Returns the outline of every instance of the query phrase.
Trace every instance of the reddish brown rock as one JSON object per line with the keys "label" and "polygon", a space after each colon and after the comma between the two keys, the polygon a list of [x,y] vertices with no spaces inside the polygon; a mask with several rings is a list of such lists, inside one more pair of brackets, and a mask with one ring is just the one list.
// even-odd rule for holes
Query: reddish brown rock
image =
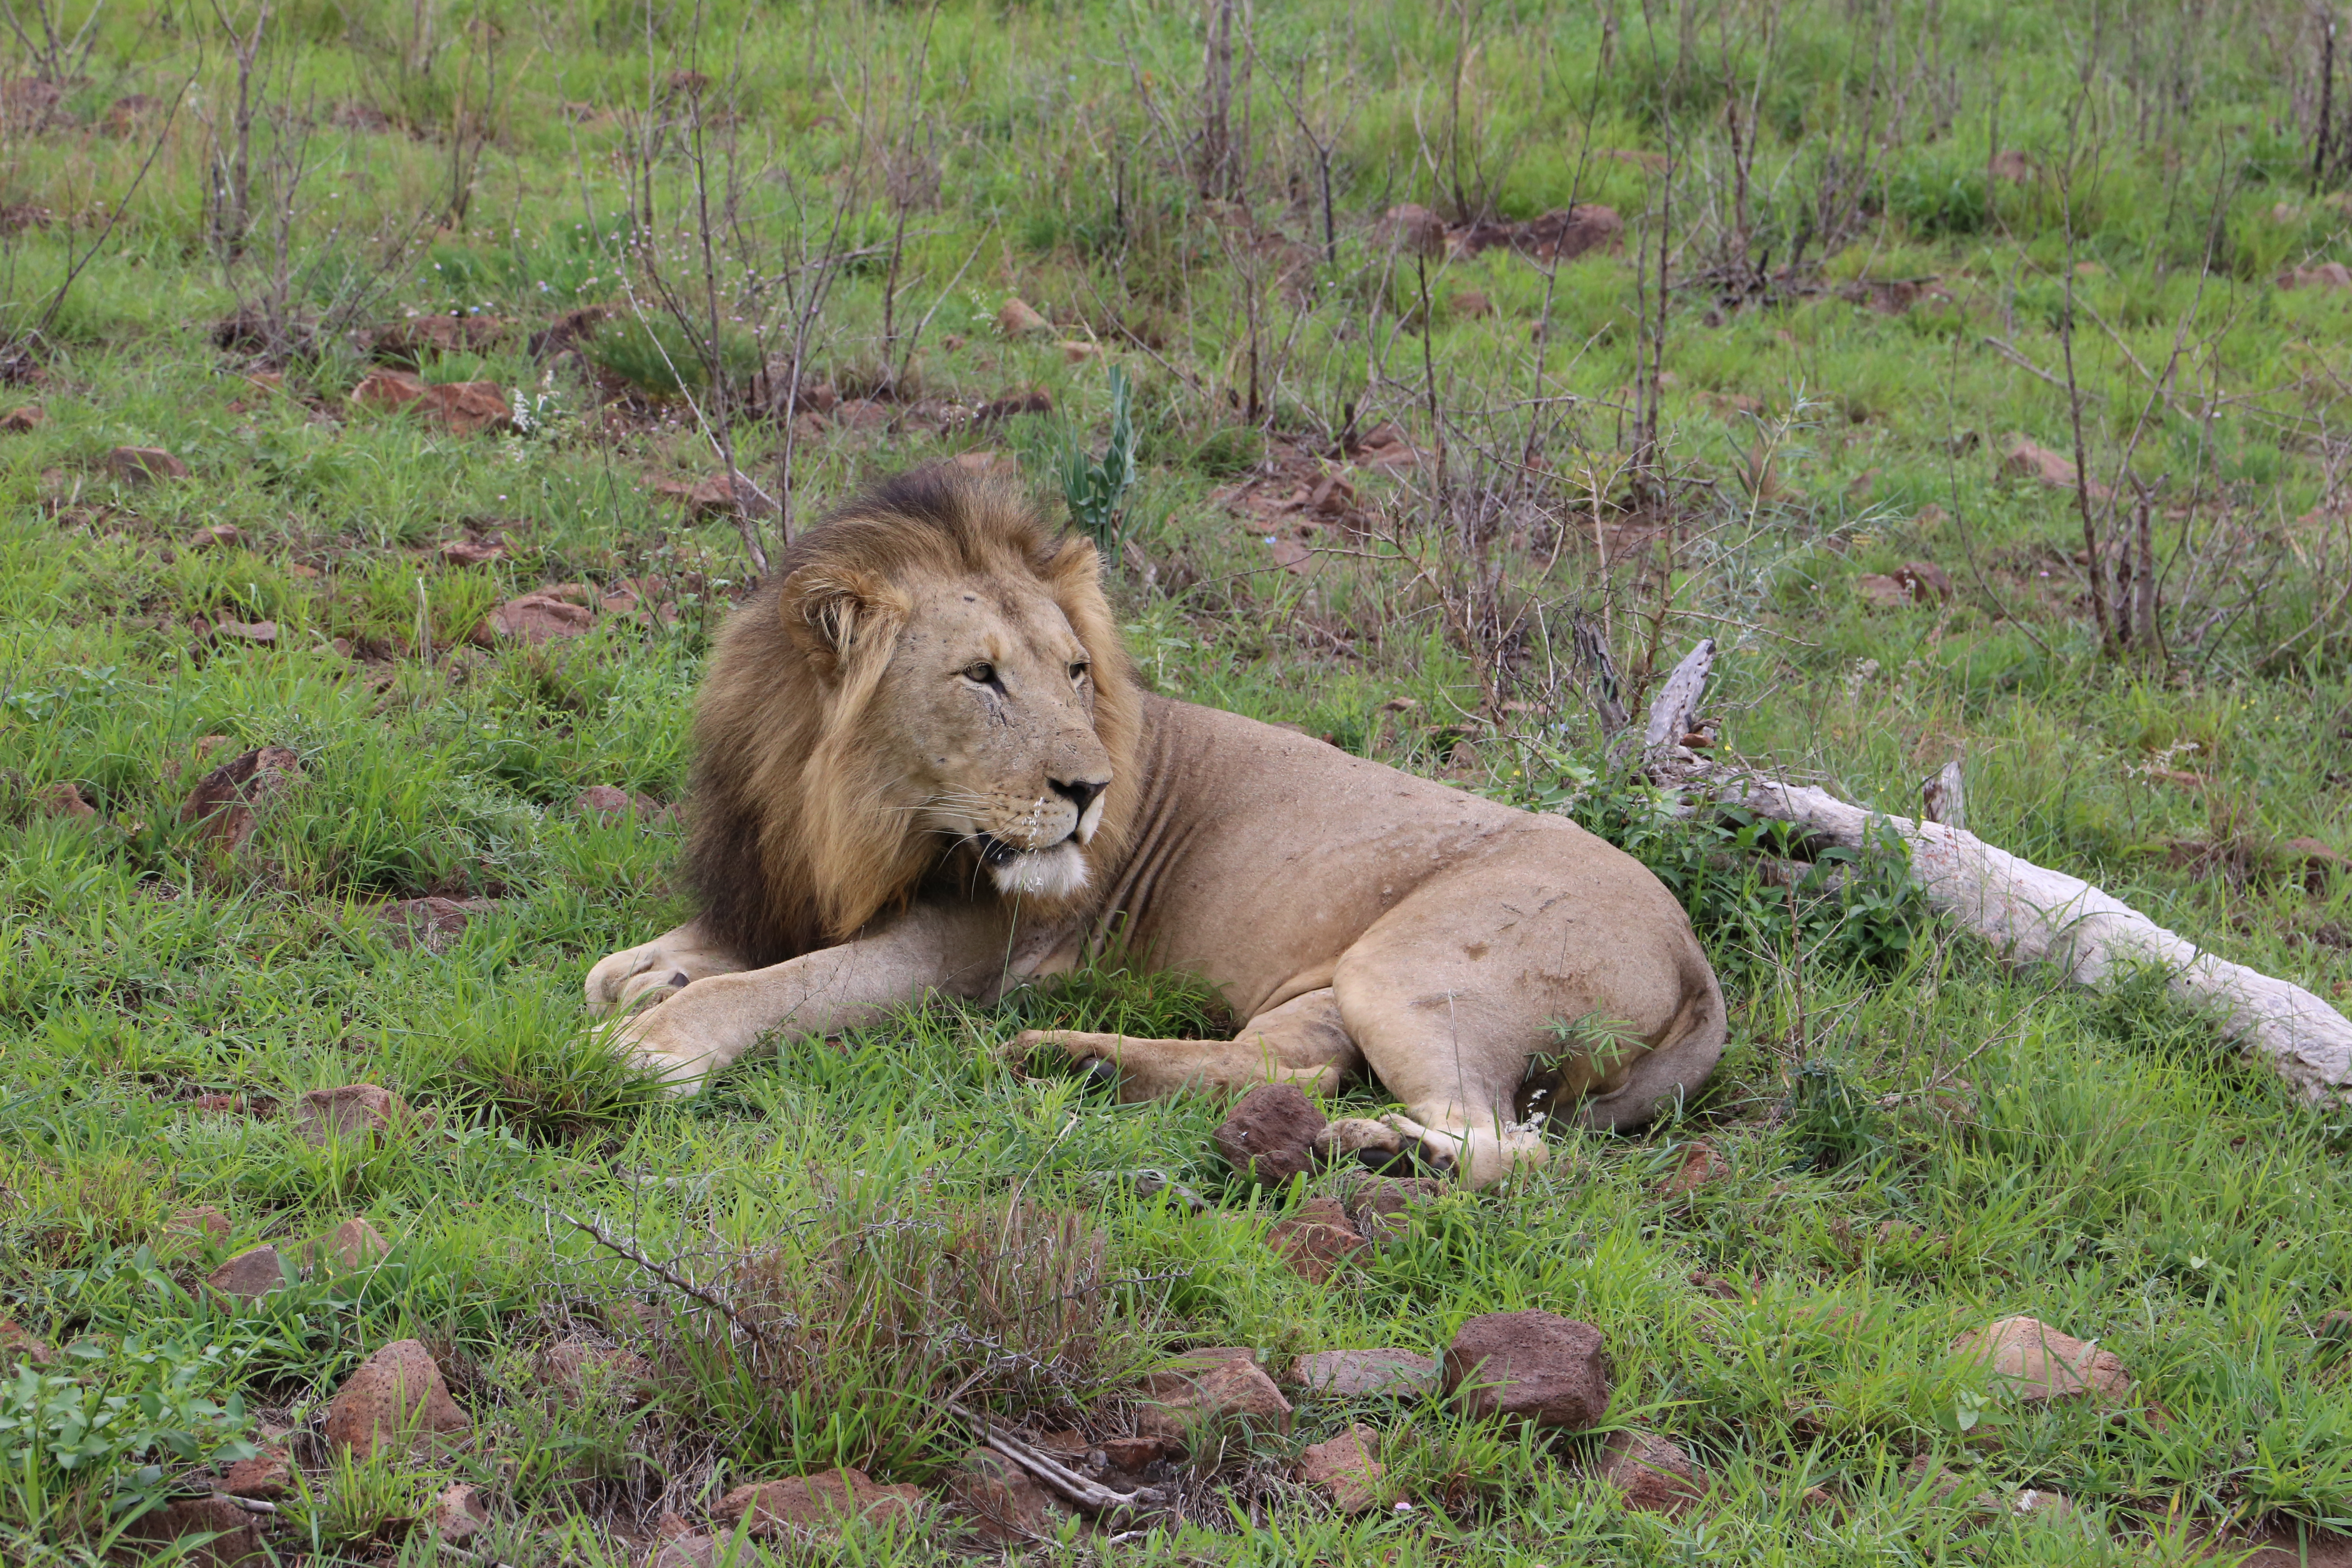
{"label": "reddish brown rock", "polygon": [[331,1447],[365,1458],[384,1443],[406,1447],[426,1436],[464,1432],[471,1423],[449,1394],[439,1367],[421,1342],[406,1340],[385,1344],[352,1373],[332,1398],[323,1424],[323,1435]]}
{"label": "reddish brown rock", "polygon": [[309,1271],[361,1269],[388,1254],[391,1246],[364,1218],[355,1217],[343,1222],[331,1231],[310,1243],[303,1250],[304,1265]]}
{"label": "reddish brown rock", "polygon": [[401,1098],[375,1084],[356,1084],[304,1092],[296,1101],[293,1112],[304,1141],[321,1145],[336,1136],[372,1136],[391,1131],[408,1117],[409,1108]]}
{"label": "reddish brown rock", "polygon": [[37,1367],[47,1367],[55,1361],[55,1352],[45,1343],[12,1320],[0,1319],[0,1374],[12,1373],[19,1363],[27,1362]]}
{"label": "reddish brown rock", "polygon": [[1675,1172],[1659,1184],[1658,1196],[1671,1198],[1686,1194],[1727,1174],[1727,1165],[1711,1143],[1702,1140],[1686,1146]]}
{"label": "reddish brown rock", "polygon": [[1482,291],[1472,289],[1457,289],[1448,298],[1448,309],[1454,317],[1465,320],[1482,319],[1491,314],[1493,308],[1488,296]]}
{"label": "reddish brown rock", "polygon": [[159,447],[119,447],[110,451],[105,460],[108,468],[119,482],[134,487],[145,486],[160,479],[187,478],[190,471],[185,463],[168,451]]}
{"label": "reddish brown rock", "polygon": [[244,1114],[248,1108],[243,1096],[232,1093],[216,1093],[198,1097],[186,1102],[187,1109],[195,1112],[220,1114]]}
{"label": "reddish brown rock", "polygon": [[648,1568],[717,1568],[721,1545],[714,1537],[699,1533],[688,1533],[667,1539],[651,1559]]}
{"label": "reddish brown rock", "polygon": [[1286,1381],[1303,1389],[1309,1397],[1356,1399],[1382,1396],[1417,1398],[1433,1386],[1437,1365],[1432,1358],[1399,1348],[1325,1351],[1300,1356],[1293,1363]]}
{"label": "reddish brown rock", "polygon": [[258,645],[273,645],[277,640],[278,627],[275,621],[243,622],[224,618],[212,622],[212,634],[215,640],[249,643]]}
{"label": "reddish brown rock", "polygon": [[1376,226],[1375,234],[1388,247],[1412,255],[1434,258],[1444,252],[1447,229],[1443,220],[1434,211],[1418,204],[1406,203],[1389,207]]}
{"label": "reddish brown rock", "polygon": [[95,807],[83,798],[76,784],[61,781],[43,787],[34,794],[34,806],[37,813],[45,817],[93,821],[99,815]]}
{"label": "reddish brown rock", "polygon": [[378,326],[372,335],[372,349],[379,358],[414,365],[425,353],[477,353],[499,343],[509,334],[506,323],[495,316],[477,313],[468,315],[436,314],[413,317]]}
{"label": "reddish brown rock", "polygon": [[1385,1469],[1377,1458],[1378,1433],[1359,1424],[1338,1437],[1307,1447],[1301,1454],[1295,1473],[1297,1480],[1321,1493],[1337,1512],[1353,1515],[1377,1507]]}
{"label": "reddish brown rock", "polygon": [[837,1470],[743,1486],[728,1493],[715,1510],[716,1517],[730,1526],[748,1518],[751,1533],[770,1539],[799,1532],[833,1530],[852,1518],[872,1522],[919,1514],[928,1500],[920,1489],[910,1485],[880,1485],[857,1469],[845,1467]]}
{"label": "reddish brown rock", "polygon": [[946,1479],[947,1494],[958,1510],[966,1515],[974,1532],[991,1544],[1005,1545],[1033,1540],[1045,1533],[1049,1521],[1048,1497],[1022,1468],[991,1448],[974,1448],[967,1452],[958,1468]]}
{"label": "reddish brown rock", "polygon": [[410,372],[393,370],[377,370],[363,377],[350,395],[352,403],[361,406],[384,412],[394,411],[420,403],[425,395],[425,385],[420,377]]}
{"label": "reddish brown rock", "polygon": [[1130,1436],[1108,1438],[1098,1445],[1107,1464],[1116,1469],[1131,1473],[1139,1472],[1154,1462],[1171,1457],[1174,1447],[1166,1437],[1155,1436]]}
{"label": "reddish brown rock", "polygon": [[513,407],[507,392],[495,383],[484,381],[436,384],[426,386],[423,405],[429,418],[453,434],[467,435],[513,428]]}
{"label": "reddish brown rock", "polygon": [[643,1405],[649,1397],[654,1368],[645,1358],[620,1347],[601,1344],[576,1334],[555,1342],[541,1354],[541,1372],[545,1382],[572,1401],[609,1393],[622,1394],[630,1405]]}
{"label": "reddish brown rock", "polygon": [[2327,261],[2312,267],[2291,268],[2282,273],[2277,279],[2278,287],[2284,289],[2312,288],[2332,290],[2352,289],[2352,270],[2342,262]]}
{"label": "reddish brown rock", "polygon": [[284,1260],[274,1247],[264,1245],[236,1256],[208,1275],[205,1282],[218,1293],[240,1301],[255,1301],[274,1291],[284,1288],[288,1281]]}
{"label": "reddish brown rock", "polygon": [[1140,1435],[1181,1441],[1190,1430],[1239,1424],[1259,1430],[1289,1431],[1293,1406],[1244,1348],[1223,1347],[1189,1352],[1166,1369],[1147,1377],[1143,1387],[1147,1403],[1139,1413],[1137,1426]]}
{"label": "reddish brown rock", "polygon": [[426,1517],[426,1526],[445,1542],[461,1543],[481,1531],[489,1521],[488,1505],[477,1486],[457,1482],[444,1489],[436,1499]]}
{"label": "reddish brown rock", "polygon": [[249,840],[258,822],[257,810],[283,797],[301,777],[299,755],[293,750],[280,746],[270,746],[247,752],[210,772],[196,784],[180,809],[179,821],[183,826],[197,826],[203,836],[223,852],[235,853]]}
{"label": "reddish brown rock", "polygon": [[1581,204],[1570,208],[1549,212],[1518,226],[1508,241],[1514,247],[1538,259],[1566,261],[1592,251],[1616,249],[1622,243],[1624,225],[1615,209],[1601,204]]}
{"label": "reddish brown rock", "polygon": [[46,416],[44,408],[38,405],[24,405],[9,410],[4,415],[0,415],[0,433],[25,433],[36,428],[44,422]]}
{"label": "reddish brown rock", "polygon": [[574,810],[579,815],[609,821],[624,818],[632,815],[648,820],[660,815],[660,807],[646,798],[612,785],[598,784],[584,787],[574,799]]}
{"label": "reddish brown rock", "polygon": [[2133,1383],[2118,1357],[2091,1342],[2071,1337],[2027,1316],[2002,1320],[1955,1341],[1951,1351],[1988,1365],[1995,1392],[2026,1402],[2089,1395],[2103,1404],[2118,1403],[2129,1394]]}
{"label": "reddish brown rock", "polygon": [[1270,1186],[1280,1186],[1313,1168],[1316,1138],[1326,1128],[1326,1119],[1297,1085],[1265,1084],[1242,1096],[1213,1136],[1216,1151],[1240,1173]]}
{"label": "reddish brown rock", "polygon": [[732,482],[724,474],[693,481],[658,480],[652,487],[655,493],[679,505],[691,521],[703,521],[731,518],[740,515],[772,516],[779,508],[751,478],[738,474]]}
{"label": "reddish brown rock", "polygon": [[243,542],[242,531],[231,523],[218,523],[196,530],[189,535],[185,542],[189,550],[199,551],[240,545]]}
{"label": "reddish brown rock", "polygon": [[1437,1199],[1446,1190],[1444,1182],[1431,1178],[1402,1178],[1381,1176],[1366,1173],[1357,1177],[1342,1194],[1346,1212],[1361,1235],[1376,1247],[1408,1229],[1411,1209]]}
{"label": "reddish brown rock", "polygon": [[230,1465],[217,1489],[233,1496],[273,1501],[289,1495],[294,1490],[291,1461],[287,1448],[282,1445],[265,1446],[256,1456]]}
{"label": "reddish brown rock", "polygon": [[1005,338],[1017,338],[1042,335],[1051,332],[1051,323],[1045,317],[1017,297],[1009,297],[1001,307],[995,318],[999,331]]}
{"label": "reddish brown rock", "polygon": [[1443,1386],[1471,1415],[1523,1421],[1542,1428],[1586,1430],[1604,1419],[1612,1388],[1603,1336],[1593,1326],[1538,1310],[1481,1315],[1465,1321],[1444,1355]]}
{"label": "reddish brown rock", "polygon": [[492,647],[501,638],[536,645],[583,636],[594,628],[595,614],[587,602],[588,591],[575,584],[564,584],[524,594],[493,609],[474,629],[470,640],[482,647]]}
{"label": "reddish brown rock", "polygon": [[121,1531],[125,1542],[161,1546],[198,1537],[211,1537],[205,1544],[193,1547],[176,1561],[209,1568],[259,1568],[272,1560],[265,1549],[255,1517],[223,1497],[211,1496],[171,1500],[132,1520]]}
{"label": "reddish brown rock", "polygon": [[1320,1284],[1345,1267],[1350,1256],[1365,1247],[1365,1241],[1349,1222],[1341,1203],[1329,1197],[1307,1199],[1294,1214],[1276,1222],[1269,1230],[1266,1242],[1294,1270],[1311,1282]]}
{"label": "reddish brown rock", "polygon": [[444,543],[437,552],[443,561],[450,565],[467,566],[486,564],[503,558],[507,552],[501,542],[462,539]]}
{"label": "reddish brown rock", "polygon": [[2352,1568],[2352,1537],[2315,1528],[2301,1521],[2279,1520],[2258,1529],[2242,1529],[2208,1538],[2211,1553],[2210,1561],[2237,1568]]}
{"label": "reddish brown rock", "polygon": [[1675,1516],[1682,1513],[1705,1497],[1706,1479],[1679,1446],[1660,1435],[1631,1430],[1612,1433],[1604,1444],[1596,1466],[1599,1477],[1623,1494],[1627,1507]]}
{"label": "reddish brown rock", "polygon": [[388,941],[400,950],[420,945],[431,953],[441,954],[456,944],[474,916],[495,909],[495,901],[481,898],[458,900],[432,896],[393,902],[377,910]]}
{"label": "reddish brown rock", "polygon": [[227,1215],[215,1206],[204,1205],[175,1212],[172,1217],[169,1227],[172,1233],[200,1238],[215,1243],[225,1242],[232,1233],[232,1225]]}
{"label": "reddish brown rock", "polygon": [[[2076,466],[2063,455],[2038,444],[2021,433],[2012,433],[2003,439],[2002,472],[2030,479],[2047,488],[2073,491],[2076,487]],[[2095,502],[2104,502],[2111,496],[2108,488],[2095,481],[2088,486],[2089,496]]]}

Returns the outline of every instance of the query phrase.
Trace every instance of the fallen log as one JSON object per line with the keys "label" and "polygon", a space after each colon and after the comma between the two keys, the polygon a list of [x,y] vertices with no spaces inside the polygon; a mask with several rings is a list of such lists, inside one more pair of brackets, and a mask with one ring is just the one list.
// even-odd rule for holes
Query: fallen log
{"label": "fallen log", "polygon": [[[2172,995],[2213,1013],[2224,1035],[2259,1058],[2310,1103],[2352,1104],[2352,1020],[2306,989],[2210,953],[2082,879],[2033,864],[1988,843],[1959,826],[1964,811],[1958,766],[1949,763],[1932,782],[1928,804],[1949,821],[1916,820],[1874,811],[1839,800],[1822,790],[1718,764],[1693,750],[1652,741],[1646,753],[1652,778],[1680,788],[1692,801],[1706,797],[1792,824],[1814,839],[1856,850],[1890,831],[1907,851],[1911,874],[1930,908],[1992,944],[2008,963],[2053,964],[2077,984],[2102,988],[2150,965],[2163,972]],[[1705,641],[1686,658],[1651,711],[1647,735],[1677,731],[1694,722],[1714,645]]]}

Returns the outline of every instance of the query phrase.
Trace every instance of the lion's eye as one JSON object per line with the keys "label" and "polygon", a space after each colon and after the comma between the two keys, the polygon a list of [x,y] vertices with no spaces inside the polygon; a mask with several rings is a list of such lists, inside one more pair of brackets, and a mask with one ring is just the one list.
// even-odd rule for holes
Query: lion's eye
{"label": "lion's eye", "polygon": [[993,666],[986,661],[976,661],[961,671],[965,678],[978,684],[987,685],[996,681],[996,671]]}
{"label": "lion's eye", "polygon": [[1074,683],[1083,682],[1089,671],[1089,666],[1084,661],[1072,663],[1069,668],[1069,676]]}

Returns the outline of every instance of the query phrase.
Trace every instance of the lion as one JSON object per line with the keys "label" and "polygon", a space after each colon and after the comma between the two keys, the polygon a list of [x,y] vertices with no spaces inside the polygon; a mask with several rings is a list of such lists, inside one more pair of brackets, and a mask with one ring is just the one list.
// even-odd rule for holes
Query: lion
{"label": "lion", "polygon": [[1727,1039],[1721,992],[1681,905],[1643,864],[1562,818],[1515,809],[1351,754],[1304,734],[1146,691],[1126,656],[1090,542],[1050,530],[1013,489],[944,467],[883,482],[803,533],[725,625],[697,704],[688,868],[701,912],[680,928],[597,963],[585,982],[590,1006],[630,1058],[689,1093],[772,1030],[833,1036],[933,995],[985,1001],[1072,971],[1109,946],[1205,977],[1244,1024],[1231,1040],[1150,1039],[1048,1029],[1012,1040],[1014,1056],[1056,1049],[1130,1100],[1288,1082],[1325,1096],[1368,1071],[1404,1110],[1329,1123],[1321,1152],[1378,1167],[1419,1162],[1481,1186],[1547,1154],[1539,1123],[1549,1113],[1597,1129],[1635,1128],[1706,1082]]}

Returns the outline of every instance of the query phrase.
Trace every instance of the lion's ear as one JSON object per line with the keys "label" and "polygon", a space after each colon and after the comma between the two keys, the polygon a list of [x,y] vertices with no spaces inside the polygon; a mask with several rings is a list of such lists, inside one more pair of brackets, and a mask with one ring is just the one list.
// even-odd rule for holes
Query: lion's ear
{"label": "lion's ear", "polygon": [[885,624],[896,620],[904,607],[887,582],[871,574],[824,565],[812,565],[794,573],[783,584],[779,606],[788,635],[820,675],[831,679],[856,649],[885,633]]}

